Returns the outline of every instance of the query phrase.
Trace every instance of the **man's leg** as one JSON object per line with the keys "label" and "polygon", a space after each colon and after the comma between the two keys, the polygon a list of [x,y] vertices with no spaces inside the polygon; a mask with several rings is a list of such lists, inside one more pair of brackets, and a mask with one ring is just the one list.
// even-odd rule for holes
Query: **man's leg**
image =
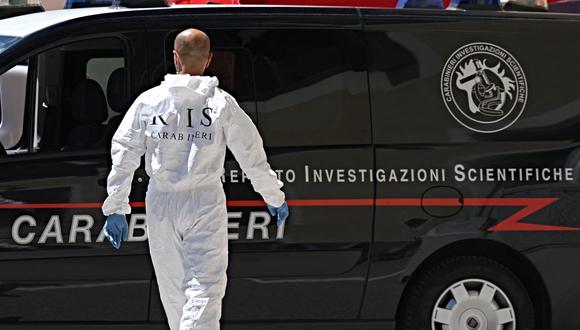
{"label": "man's leg", "polygon": [[148,236],[150,253],[154,267],[162,303],[167,316],[169,325],[171,330],[179,330],[182,309],[186,299],[182,286],[184,277],[183,267],[182,241],[175,225],[175,219],[168,218],[169,214],[162,214],[168,212],[162,211],[166,207],[160,207],[153,203],[161,201],[156,198],[147,197],[147,220]]}
{"label": "man's leg", "polygon": [[227,279],[226,272],[228,261],[227,214],[224,194],[220,185],[215,195],[205,190],[199,201],[195,222],[185,231],[183,239],[183,254],[185,269],[185,293],[187,301],[183,307],[180,330],[202,329],[207,330],[220,330],[219,322],[221,315],[222,299],[225,293]]}

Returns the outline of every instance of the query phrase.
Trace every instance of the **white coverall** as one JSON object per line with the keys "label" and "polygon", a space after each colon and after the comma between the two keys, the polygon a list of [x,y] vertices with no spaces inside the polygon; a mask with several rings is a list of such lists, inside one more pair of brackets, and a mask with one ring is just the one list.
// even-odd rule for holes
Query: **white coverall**
{"label": "white coverall", "polygon": [[134,172],[140,165],[141,156],[145,154],[146,171],[150,178],[146,198],[146,210],[150,251],[162,301],[171,330],[202,329],[218,330],[221,313],[221,301],[225,293],[228,256],[227,217],[225,196],[220,178],[223,173],[224,158],[227,145],[256,190],[268,204],[277,207],[284,203],[285,195],[281,190],[282,184],[268,163],[260,135],[252,121],[238,105],[234,98],[219,88],[216,77],[182,75],[167,75],[161,84],[141,94],[127,112],[112,140],[112,169],[108,177],[108,196],[102,208],[104,215],[130,213],[129,196]]}

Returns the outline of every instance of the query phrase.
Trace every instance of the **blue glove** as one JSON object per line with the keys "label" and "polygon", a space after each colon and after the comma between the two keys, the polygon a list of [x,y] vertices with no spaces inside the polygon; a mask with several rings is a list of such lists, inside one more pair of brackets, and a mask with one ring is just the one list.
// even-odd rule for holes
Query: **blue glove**
{"label": "blue glove", "polygon": [[128,241],[128,226],[127,221],[125,215],[117,214],[112,214],[108,216],[104,226],[104,235],[111,243],[116,249],[119,249],[121,244],[121,240]]}
{"label": "blue glove", "polygon": [[285,221],[289,214],[288,204],[285,202],[279,207],[274,207],[270,205],[267,205],[269,211],[272,216],[278,215],[277,216],[277,225],[279,226],[283,225]]}

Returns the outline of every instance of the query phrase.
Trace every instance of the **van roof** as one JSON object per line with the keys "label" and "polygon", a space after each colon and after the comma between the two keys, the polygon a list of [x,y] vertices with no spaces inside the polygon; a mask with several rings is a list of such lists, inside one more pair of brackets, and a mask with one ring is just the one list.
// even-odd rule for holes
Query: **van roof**
{"label": "van roof", "polygon": [[[140,12],[158,10],[168,10],[190,8],[208,8],[208,5],[174,5],[169,7],[139,8],[132,9],[128,8],[95,7],[87,8],[56,10],[34,13],[4,19],[0,20],[0,36],[14,37],[19,38],[27,36],[33,33],[58,24],[79,18],[109,14],[117,12]],[[509,14],[523,17],[529,15],[533,17],[542,17],[546,18],[545,13],[536,13],[512,12]],[[558,17],[561,19],[566,17],[569,18],[577,19],[579,15],[571,14],[551,13],[552,18]],[[285,5],[275,7],[328,7],[335,7],[333,6],[319,6]],[[235,8],[239,9],[240,5],[220,5],[219,8]],[[269,5],[244,5],[244,7],[272,7]],[[480,11],[472,11],[471,14],[485,15],[490,13],[483,13]],[[431,10],[429,14],[435,14]],[[336,7],[340,9],[346,7]],[[450,12],[441,10],[443,12]]]}
{"label": "van roof", "polygon": [[113,9],[106,7],[96,7],[92,8],[71,9],[47,11],[12,17],[0,20],[0,35],[6,36],[23,37],[40,30],[72,19],[113,12],[115,10],[127,10],[125,9]]}
{"label": "van roof", "polygon": [[[17,16],[0,20],[0,36],[23,37],[54,25],[78,18],[93,16],[104,14],[109,14],[117,12],[137,11],[160,10],[168,10],[180,8],[207,8],[207,5],[176,5],[169,7],[163,7],[141,8],[134,9],[122,7],[118,8],[104,7],[95,7],[71,9],[54,10]],[[232,5],[221,5],[218,7],[241,7]],[[249,5],[245,7],[256,7],[256,5]]]}

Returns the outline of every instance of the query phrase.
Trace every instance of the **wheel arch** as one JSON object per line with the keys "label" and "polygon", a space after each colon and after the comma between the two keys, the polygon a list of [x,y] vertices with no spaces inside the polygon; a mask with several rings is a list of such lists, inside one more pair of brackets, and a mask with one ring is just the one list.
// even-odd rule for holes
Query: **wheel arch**
{"label": "wheel arch", "polygon": [[399,320],[402,309],[407,292],[413,285],[414,281],[418,279],[419,275],[443,260],[453,257],[462,256],[473,256],[486,257],[494,260],[502,264],[512,271],[521,281],[531,296],[534,308],[537,329],[549,329],[551,322],[551,305],[545,284],[540,274],[533,264],[524,256],[519,252],[506,244],[496,241],[488,239],[469,239],[451,243],[440,248],[424,259],[414,271],[403,279],[406,283],[405,288],[401,297],[397,308],[396,319]]}

